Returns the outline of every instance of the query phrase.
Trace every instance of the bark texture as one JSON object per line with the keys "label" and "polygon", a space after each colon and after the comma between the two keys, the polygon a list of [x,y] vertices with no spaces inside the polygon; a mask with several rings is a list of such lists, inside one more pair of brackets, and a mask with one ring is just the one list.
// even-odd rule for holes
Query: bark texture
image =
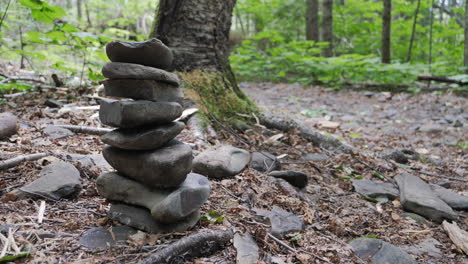
{"label": "bark texture", "polygon": [[307,0],[306,19],[306,38],[307,40],[311,40],[317,42],[319,42],[319,12],[318,0]]}
{"label": "bark texture", "polygon": [[150,37],[157,37],[173,50],[175,59],[173,65],[173,70],[180,71],[191,71],[197,69],[214,69],[224,71],[228,63],[228,42],[232,12],[237,0],[160,0],[156,23],[158,23]]}
{"label": "bark texture", "polygon": [[330,44],[323,50],[323,56],[328,57],[334,56],[333,55],[333,0],[323,0],[323,11],[322,32],[322,41],[327,42]]}
{"label": "bark texture", "polygon": [[413,22],[411,36],[410,41],[407,58],[407,62],[410,62],[411,60],[413,44],[414,44],[416,28],[418,15],[420,8],[421,0],[418,0],[416,10],[415,8],[415,13]]}
{"label": "bark texture", "polygon": [[382,63],[386,63],[387,64],[391,63],[391,9],[391,0],[383,0],[384,8],[383,7],[382,24],[382,43],[381,47],[382,59]]}

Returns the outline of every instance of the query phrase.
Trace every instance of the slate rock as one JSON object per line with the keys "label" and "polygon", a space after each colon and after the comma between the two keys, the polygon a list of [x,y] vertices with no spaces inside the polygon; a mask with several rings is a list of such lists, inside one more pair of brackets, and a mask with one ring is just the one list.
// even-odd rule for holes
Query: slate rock
{"label": "slate rock", "polygon": [[454,209],[463,210],[468,210],[468,197],[459,194],[441,186],[440,185],[430,184],[431,189],[435,192],[437,196],[447,204]]}
{"label": "slate rock", "polygon": [[75,134],[71,131],[67,129],[61,127],[53,126],[47,126],[43,131],[49,138],[54,139],[61,139],[69,137],[74,135]]}
{"label": "slate rock", "polygon": [[180,117],[183,111],[181,105],[175,102],[158,102],[148,101],[112,100],[106,100],[101,101],[99,115],[99,117],[102,123],[110,126],[122,128],[131,128],[151,124],[155,125],[168,123]]}
{"label": "slate rock", "polygon": [[441,133],[444,129],[441,125],[435,124],[427,124],[420,126],[418,129],[419,132],[428,133],[436,134]]}
{"label": "slate rock", "polygon": [[257,215],[268,219],[271,225],[270,233],[274,236],[281,239],[287,234],[293,232],[302,231],[304,228],[304,224],[303,220],[294,214],[286,211],[274,205],[272,211],[267,211],[259,209],[254,209]]}
{"label": "slate rock", "polygon": [[373,198],[384,197],[389,198],[387,199],[393,200],[400,196],[398,188],[394,184],[390,183],[384,183],[376,182],[369,180],[364,179],[362,180],[353,180],[352,183],[355,191],[363,195],[368,196]]}
{"label": "slate rock", "polygon": [[304,158],[306,161],[319,162],[330,160],[330,157],[325,154],[319,153],[309,153],[305,155]]}
{"label": "slate rock", "polygon": [[193,162],[193,171],[205,175],[210,178],[217,178],[219,179],[228,178],[236,175],[243,171],[247,166],[250,160],[250,154],[248,151],[228,145],[221,145],[205,151],[196,156]]}
{"label": "slate rock", "polygon": [[12,113],[4,112],[5,113],[0,113],[0,138],[5,138],[13,135],[17,133],[18,127],[18,118],[14,115]]}
{"label": "slate rock", "polygon": [[123,149],[132,150],[145,150],[158,149],[176,137],[185,127],[184,123],[180,122],[173,122],[167,124],[156,126],[124,129],[124,128],[114,130],[101,136],[101,140],[105,143],[109,145]]}
{"label": "slate rock", "polygon": [[391,244],[378,239],[370,238],[360,238],[355,240],[354,240],[349,244],[352,248],[354,253],[361,258],[365,260],[370,260],[372,264],[417,264],[413,257],[399,248]]}
{"label": "slate rock", "polygon": [[183,92],[181,88],[163,82],[152,80],[121,79],[108,79],[103,81],[105,93],[108,96],[127,98],[142,100],[174,102],[180,103],[183,99]]}
{"label": "slate rock", "polygon": [[102,70],[104,77],[111,79],[130,79],[153,80],[165,82],[176,86],[180,86],[180,81],[178,77],[174,74],[163,70],[151,67],[141,65],[137,64],[116,62],[112,62],[105,64]]}
{"label": "slate rock", "polygon": [[109,218],[131,227],[150,233],[156,234],[157,233],[162,233],[183,232],[188,230],[194,227],[200,218],[200,214],[199,210],[194,212],[185,218],[177,222],[166,224],[161,223],[155,220],[148,209],[141,207],[124,204],[112,204],[109,213]]}
{"label": "slate rock", "polygon": [[404,173],[394,177],[399,187],[400,193],[400,200],[404,209],[421,215],[429,219],[439,223],[446,219],[456,219],[457,216],[450,206],[449,206],[434,193],[429,185],[418,177]]}
{"label": "slate rock", "polygon": [[421,242],[412,246],[407,246],[402,248],[406,251],[415,255],[427,255],[433,258],[442,258],[443,256],[441,250],[437,247],[443,247],[443,245],[437,240],[433,238],[428,238]]}
{"label": "slate rock", "polygon": [[243,234],[237,233],[234,235],[233,244],[237,251],[236,264],[257,264],[259,259],[259,249],[255,241],[250,234],[247,232]]}
{"label": "slate rock", "polygon": [[68,198],[76,196],[81,191],[80,173],[72,164],[61,161],[55,161],[42,169],[40,173],[40,177],[31,183],[21,188],[19,198],[22,198],[32,196],[42,197],[44,196],[56,200],[63,198]]}
{"label": "slate rock", "polygon": [[280,178],[285,180],[295,187],[302,188],[306,187],[308,182],[308,178],[306,174],[305,173],[289,170],[287,171],[273,171],[268,174],[268,176],[271,176],[276,178]]}
{"label": "slate rock", "polygon": [[114,226],[110,228],[100,227],[94,228],[87,231],[82,235],[79,241],[80,245],[87,248],[91,250],[102,250],[113,247],[117,242],[123,242],[127,240],[129,236],[134,234],[138,231],[130,227],[126,226]]}
{"label": "slate rock", "polygon": [[80,154],[70,153],[68,154],[64,154],[58,155],[61,159],[70,162],[76,162],[83,168],[91,169],[95,168],[99,168],[103,171],[107,171],[112,169],[112,168],[109,163],[105,160],[102,154],[103,153],[86,155]]}
{"label": "slate rock", "polygon": [[258,171],[263,172],[268,171],[279,170],[281,169],[281,165],[279,161],[277,160],[275,156],[267,152],[254,152],[253,151],[251,160],[250,167]]}
{"label": "slate rock", "polygon": [[198,174],[190,173],[182,184],[175,189],[155,189],[151,188],[146,184],[142,184],[122,176],[116,173],[111,172],[100,175],[97,180],[97,188],[100,195],[110,200],[144,207],[150,210],[153,217],[157,222],[169,224],[182,220],[199,209],[203,203],[207,201],[211,190],[210,184],[207,178]]}
{"label": "slate rock", "polygon": [[168,144],[161,148],[156,150],[143,151],[125,150],[110,146],[103,147],[103,155],[107,162],[121,174],[151,187],[159,188],[164,187],[174,187],[179,185],[186,179],[186,175],[191,171],[192,165],[192,150],[190,146],[176,140],[172,140]]}
{"label": "slate rock", "polygon": [[132,42],[116,40],[109,42],[106,46],[106,51],[107,55],[112,62],[122,62],[139,64],[162,69],[166,69],[170,67],[173,60],[173,55],[170,49],[159,40],[154,38],[140,42]]}
{"label": "slate rock", "polygon": [[424,217],[417,214],[412,213],[408,212],[404,212],[403,215],[405,217],[409,218],[413,220],[417,223],[421,225],[429,225],[430,222],[425,218]]}

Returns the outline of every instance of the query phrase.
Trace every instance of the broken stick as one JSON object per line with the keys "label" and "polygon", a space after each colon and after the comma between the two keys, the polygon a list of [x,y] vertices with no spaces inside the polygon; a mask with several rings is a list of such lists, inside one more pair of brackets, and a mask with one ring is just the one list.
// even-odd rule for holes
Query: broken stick
{"label": "broken stick", "polygon": [[25,161],[33,161],[38,160],[44,157],[48,156],[48,154],[46,153],[36,153],[38,154],[25,155],[21,155],[11,159],[0,161],[0,170],[5,170],[14,167],[19,164]]}
{"label": "broken stick", "polygon": [[[156,263],[161,264],[168,263],[172,263],[176,260],[181,261],[196,257],[203,256],[208,256],[215,252],[227,243],[233,238],[233,234],[232,230],[222,231],[204,231],[185,237],[163,249],[153,254],[138,264],[151,264]],[[181,263],[183,262],[176,262]]]}
{"label": "broken stick", "polygon": [[85,126],[65,125],[55,125],[58,127],[64,128],[76,133],[81,133],[95,135],[103,135],[113,130],[108,128],[89,127]]}

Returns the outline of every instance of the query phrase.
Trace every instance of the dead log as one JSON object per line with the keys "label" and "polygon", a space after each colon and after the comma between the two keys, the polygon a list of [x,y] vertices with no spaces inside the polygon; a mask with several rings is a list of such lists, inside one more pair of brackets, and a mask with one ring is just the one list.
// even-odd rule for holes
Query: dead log
{"label": "dead log", "polygon": [[153,264],[185,263],[186,260],[202,256],[209,256],[221,248],[233,238],[233,234],[232,230],[222,231],[214,231],[202,231],[198,233],[187,236],[159,251],[153,254],[138,264]]}
{"label": "dead log", "polygon": [[107,133],[112,131],[113,129],[106,128],[90,127],[85,126],[65,125],[55,125],[55,126],[67,129],[73,132],[78,133],[88,134],[95,135],[103,135]]}
{"label": "dead log", "polygon": [[5,170],[14,167],[19,164],[25,161],[33,161],[38,160],[44,157],[48,156],[48,154],[44,153],[36,153],[38,154],[25,155],[21,155],[11,159],[0,161],[0,170]]}
{"label": "dead log", "polygon": [[418,80],[423,81],[433,81],[447,83],[457,84],[461,86],[468,85],[468,81],[464,81],[444,76],[440,76],[424,75],[419,75],[417,78]]}

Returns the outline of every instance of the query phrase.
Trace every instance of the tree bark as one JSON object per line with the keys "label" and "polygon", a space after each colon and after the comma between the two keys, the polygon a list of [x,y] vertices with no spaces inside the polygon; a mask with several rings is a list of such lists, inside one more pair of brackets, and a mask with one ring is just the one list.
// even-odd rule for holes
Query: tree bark
{"label": "tree bark", "polygon": [[333,55],[333,0],[323,0],[323,11],[322,32],[322,41],[327,42],[328,46],[323,50],[323,56],[328,57],[332,57]]}
{"label": "tree bark", "polygon": [[420,7],[421,1],[422,0],[418,0],[416,9],[415,10],[414,21],[413,21],[411,37],[410,36],[410,41],[407,58],[407,62],[410,62],[411,60],[412,51],[415,35],[416,28],[418,15]]}
{"label": "tree bark", "polygon": [[464,38],[464,68],[465,66],[464,73],[467,74],[468,74],[468,0],[466,0],[465,3],[465,19]]}
{"label": "tree bark", "polygon": [[307,40],[311,40],[317,42],[319,42],[319,15],[318,10],[319,12],[318,0],[307,0],[306,19],[306,38]]}
{"label": "tree bark", "polygon": [[77,12],[77,20],[80,21],[81,21],[82,17],[82,0],[76,0]]}
{"label": "tree bark", "polygon": [[384,5],[382,19],[382,42],[381,49],[382,63],[386,63],[387,64],[391,63],[391,9],[391,0],[383,0]]}

